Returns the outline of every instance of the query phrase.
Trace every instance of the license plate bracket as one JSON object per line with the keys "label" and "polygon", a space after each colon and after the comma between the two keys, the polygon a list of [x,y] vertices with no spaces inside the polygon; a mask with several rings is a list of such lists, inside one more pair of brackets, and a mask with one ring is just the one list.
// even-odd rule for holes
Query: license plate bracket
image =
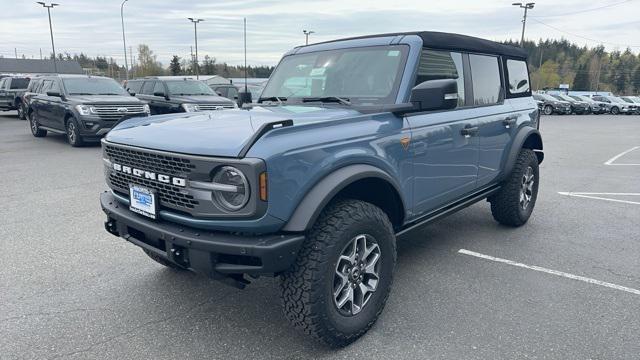
{"label": "license plate bracket", "polygon": [[129,209],[132,211],[155,220],[157,217],[157,199],[155,190],[134,184],[130,184],[130,204]]}

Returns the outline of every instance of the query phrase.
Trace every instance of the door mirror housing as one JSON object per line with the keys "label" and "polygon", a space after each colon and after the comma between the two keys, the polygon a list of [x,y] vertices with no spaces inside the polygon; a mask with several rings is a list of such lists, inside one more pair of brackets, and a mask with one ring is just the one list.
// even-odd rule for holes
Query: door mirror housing
{"label": "door mirror housing", "polygon": [[456,108],[458,104],[458,94],[457,81],[453,79],[439,79],[437,80],[429,80],[421,83],[414,87],[411,92],[410,102],[414,104],[416,111],[424,111],[447,110]]}
{"label": "door mirror housing", "polygon": [[48,91],[46,92],[47,96],[58,97],[62,97],[61,93],[57,91]]}
{"label": "door mirror housing", "polygon": [[166,97],[165,93],[163,92],[154,92],[153,95],[159,97]]}

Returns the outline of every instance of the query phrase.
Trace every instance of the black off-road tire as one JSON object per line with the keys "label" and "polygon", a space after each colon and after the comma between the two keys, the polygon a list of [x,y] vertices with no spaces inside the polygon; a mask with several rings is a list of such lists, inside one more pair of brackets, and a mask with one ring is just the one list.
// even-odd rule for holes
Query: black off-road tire
{"label": "black off-road tire", "polygon": [[[334,347],[346,346],[359,338],[371,328],[383,310],[391,288],[396,260],[396,251],[395,236],[392,225],[387,215],[379,208],[369,203],[357,200],[337,200],[329,205],[322,213],[311,230],[293,266],[281,276],[280,283],[284,314],[293,326]],[[348,244],[363,234],[372,237],[380,249],[379,278],[378,286],[360,312],[355,314],[345,314],[339,310],[334,301],[335,276],[339,258]]]}
{"label": "black off-road tire", "polygon": [[47,135],[47,131],[39,128],[39,124],[35,115],[32,111],[28,116],[29,126],[33,136],[36,137],[44,137]]}
{"label": "black off-road tire", "polygon": [[182,267],[167,260],[148,250],[143,248],[143,252],[156,262],[164,266],[174,270],[184,270],[186,269]]}
{"label": "black off-road tire", "polygon": [[79,125],[77,121],[76,121],[74,117],[67,118],[65,125],[65,131],[68,142],[72,147],[81,147],[85,145],[84,139],[79,132]]}
{"label": "black off-road tire", "polygon": [[[515,227],[522,226],[527,222],[531,215],[536,202],[539,182],[539,167],[538,160],[533,150],[529,149],[521,149],[513,169],[511,173],[503,185],[499,192],[489,198],[492,214],[495,220],[504,225]],[[534,182],[531,187],[531,197],[526,207],[523,208],[521,200],[525,175],[527,174],[528,168],[531,168]]]}

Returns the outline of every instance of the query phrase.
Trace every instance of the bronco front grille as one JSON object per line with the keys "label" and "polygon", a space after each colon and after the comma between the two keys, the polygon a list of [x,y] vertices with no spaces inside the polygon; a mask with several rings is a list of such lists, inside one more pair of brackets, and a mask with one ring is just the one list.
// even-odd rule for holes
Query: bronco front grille
{"label": "bronco front grille", "polygon": [[[195,167],[190,160],[177,156],[171,156],[141,151],[109,145],[104,145],[105,154],[109,157],[111,162],[136,168],[172,176],[186,177]],[[169,206],[181,210],[187,211],[194,208],[199,205],[199,202],[183,188],[150,179],[143,178],[120,172],[110,171],[108,177],[111,187],[115,190],[128,195],[130,184],[137,184],[156,191],[161,205]]]}

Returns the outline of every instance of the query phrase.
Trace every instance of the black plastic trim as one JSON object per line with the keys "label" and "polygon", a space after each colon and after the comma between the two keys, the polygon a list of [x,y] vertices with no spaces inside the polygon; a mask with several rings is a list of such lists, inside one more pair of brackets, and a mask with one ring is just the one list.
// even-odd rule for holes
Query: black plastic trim
{"label": "black plastic trim", "polygon": [[244,158],[253,145],[265,134],[270,131],[276,128],[284,127],[293,126],[293,120],[289,119],[285,120],[277,121],[263,124],[252,136],[245,145],[242,149],[238,155],[238,158]]}

